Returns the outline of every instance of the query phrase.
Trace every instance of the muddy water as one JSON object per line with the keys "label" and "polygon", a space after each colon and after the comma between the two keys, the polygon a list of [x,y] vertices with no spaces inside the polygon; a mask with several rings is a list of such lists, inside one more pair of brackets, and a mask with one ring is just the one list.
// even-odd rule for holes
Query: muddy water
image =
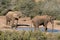
{"label": "muddy water", "polygon": [[[16,29],[19,30],[26,30],[27,31],[32,30],[33,32],[34,28],[24,27],[23,28],[21,27]],[[60,30],[53,29],[53,33],[54,32],[60,32]],[[44,31],[44,27],[41,27],[40,29],[43,33]],[[52,32],[52,29],[50,29],[48,28],[47,32]]]}

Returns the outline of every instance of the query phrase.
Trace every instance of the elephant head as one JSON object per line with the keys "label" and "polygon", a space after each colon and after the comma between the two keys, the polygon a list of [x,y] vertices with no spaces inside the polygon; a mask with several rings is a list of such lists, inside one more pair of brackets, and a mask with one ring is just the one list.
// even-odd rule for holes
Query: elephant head
{"label": "elephant head", "polygon": [[12,16],[14,16],[16,20],[17,20],[22,17],[22,13],[19,11],[13,11],[16,13]]}

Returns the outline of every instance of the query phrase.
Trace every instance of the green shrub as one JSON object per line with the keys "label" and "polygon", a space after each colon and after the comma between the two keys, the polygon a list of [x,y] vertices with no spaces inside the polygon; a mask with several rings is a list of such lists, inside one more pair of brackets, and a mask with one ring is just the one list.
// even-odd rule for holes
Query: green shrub
{"label": "green shrub", "polygon": [[42,32],[37,30],[38,31],[16,31],[12,30],[14,31],[0,31],[0,40],[59,40],[60,38],[60,34],[56,33],[57,34],[52,33],[48,33],[48,35],[46,32]]}
{"label": "green shrub", "polygon": [[40,39],[41,40],[45,40],[46,39],[46,35],[45,35],[39,31],[34,32],[36,31],[12,31],[14,32],[10,31],[4,31],[6,32],[0,31],[0,40],[36,40]]}

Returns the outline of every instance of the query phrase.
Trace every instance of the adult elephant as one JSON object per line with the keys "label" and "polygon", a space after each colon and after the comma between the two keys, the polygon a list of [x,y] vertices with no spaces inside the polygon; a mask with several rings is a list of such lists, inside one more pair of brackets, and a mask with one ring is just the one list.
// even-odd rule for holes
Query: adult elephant
{"label": "adult elephant", "polygon": [[[6,15],[6,24],[7,26],[9,23],[9,26],[11,22],[11,26],[12,28],[15,27],[17,28],[18,21],[19,19],[22,15],[22,13],[18,11],[9,11]],[[16,24],[14,24],[15,22],[16,19]]]}
{"label": "adult elephant", "polygon": [[41,15],[43,16],[35,16],[32,20],[33,25],[34,25],[36,31],[36,28],[39,28],[40,25],[43,25],[45,27],[45,31],[47,31],[47,26],[48,22],[51,22],[52,26],[52,30],[54,26],[54,21],[56,18],[51,16],[45,15]]}

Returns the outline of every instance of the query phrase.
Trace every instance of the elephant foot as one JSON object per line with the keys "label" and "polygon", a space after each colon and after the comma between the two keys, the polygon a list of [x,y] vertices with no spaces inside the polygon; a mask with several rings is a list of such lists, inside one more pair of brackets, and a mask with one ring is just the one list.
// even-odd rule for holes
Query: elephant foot
{"label": "elephant foot", "polygon": [[14,27],[15,26],[11,26],[12,30]]}
{"label": "elephant foot", "polygon": [[15,25],[10,27],[13,29],[16,29],[17,27],[17,25]]}
{"label": "elephant foot", "polygon": [[45,28],[45,32],[47,32],[47,28]]}

